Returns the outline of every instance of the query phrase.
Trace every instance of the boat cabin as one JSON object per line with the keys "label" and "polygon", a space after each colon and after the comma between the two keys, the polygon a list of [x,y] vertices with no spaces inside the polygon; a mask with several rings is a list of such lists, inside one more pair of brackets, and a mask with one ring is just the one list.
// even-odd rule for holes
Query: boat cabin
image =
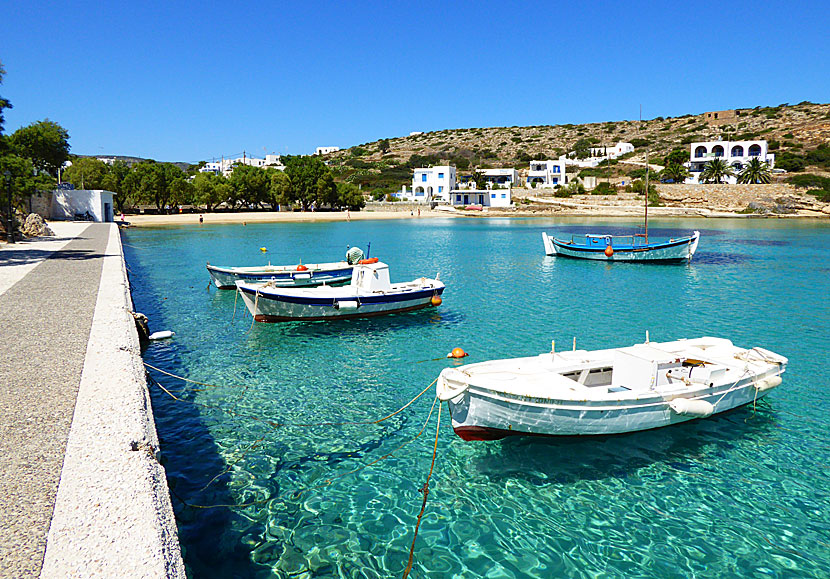
{"label": "boat cabin", "polygon": [[388,265],[379,261],[372,263],[355,265],[352,272],[351,285],[359,290],[369,292],[382,292],[391,290],[391,286]]}

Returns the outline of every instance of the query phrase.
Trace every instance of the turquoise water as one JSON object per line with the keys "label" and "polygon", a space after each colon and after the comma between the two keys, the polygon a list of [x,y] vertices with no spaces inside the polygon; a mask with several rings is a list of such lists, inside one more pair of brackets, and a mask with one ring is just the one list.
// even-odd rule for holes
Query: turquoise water
{"label": "turquoise water", "polygon": [[[816,222],[736,220],[652,222],[652,234],[676,235],[700,228],[702,237],[697,257],[690,265],[609,264],[544,257],[540,233],[629,232],[634,223],[520,219],[412,220],[371,222],[200,226],[127,230],[123,236],[136,309],[149,315],[152,330],[175,330],[175,339],[150,345],[144,361],[181,376],[220,387],[191,386],[153,371],[152,377],[183,400],[177,401],[152,384],[153,404],[186,563],[195,577],[400,577],[406,565],[435,439],[437,407],[423,435],[414,439],[429,416],[434,394],[430,391],[405,411],[377,425],[325,426],[273,426],[268,424],[373,421],[402,407],[453,362],[442,357],[456,346],[471,353],[470,361],[532,355],[557,347],[606,348],[642,342],[648,329],[652,341],[709,335],[726,337],[743,346],[762,346],[791,359],[783,384],[756,405],[707,419],[649,432],[583,439],[513,439],[467,444],[453,434],[444,410],[428,502],[415,546],[412,577],[830,577],[830,381],[826,370],[830,283],[830,227]],[[339,260],[348,245],[366,246],[371,241],[371,254],[390,264],[393,282],[438,274],[448,287],[440,308],[368,320],[254,325],[233,292],[207,288],[206,261],[223,266]],[[353,474],[349,473],[407,444],[393,455]]]}

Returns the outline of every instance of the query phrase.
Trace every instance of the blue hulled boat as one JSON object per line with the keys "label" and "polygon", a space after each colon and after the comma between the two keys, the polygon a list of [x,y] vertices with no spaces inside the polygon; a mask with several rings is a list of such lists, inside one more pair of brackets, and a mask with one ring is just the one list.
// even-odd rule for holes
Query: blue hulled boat
{"label": "blue hulled boat", "polygon": [[695,231],[691,236],[650,241],[646,235],[637,235],[619,236],[587,234],[583,236],[572,236],[568,239],[554,238],[543,231],[542,236],[546,255],[608,261],[640,261],[673,262],[689,261],[697,249],[700,233]]}

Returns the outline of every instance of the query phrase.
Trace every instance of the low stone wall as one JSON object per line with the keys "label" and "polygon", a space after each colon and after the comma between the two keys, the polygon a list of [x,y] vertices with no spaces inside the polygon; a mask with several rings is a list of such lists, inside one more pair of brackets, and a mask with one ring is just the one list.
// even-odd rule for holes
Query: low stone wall
{"label": "low stone wall", "polygon": [[657,184],[657,190],[663,203],[668,206],[702,208],[718,211],[741,211],[749,209],[761,212],[765,211],[783,213],[802,211],[813,211],[819,213],[830,213],[830,205],[821,202],[815,197],[784,183],[766,184]]}

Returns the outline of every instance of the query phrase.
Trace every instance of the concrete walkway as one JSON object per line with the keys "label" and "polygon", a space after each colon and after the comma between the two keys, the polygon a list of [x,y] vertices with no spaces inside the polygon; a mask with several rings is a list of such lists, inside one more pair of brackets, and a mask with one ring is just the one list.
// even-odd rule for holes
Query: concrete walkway
{"label": "concrete walkway", "polygon": [[[184,576],[163,471],[149,450],[157,443],[131,319],[126,306],[129,302],[118,234],[113,224],[55,224],[56,239],[0,246],[0,522],[0,577]],[[141,528],[151,527],[148,548],[143,548]],[[110,408],[103,411],[94,405],[103,398]],[[142,492],[158,503],[147,508]],[[53,515],[61,514],[58,528],[54,528]],[[102,270],[112,282],[102,284]],[[101,330],[91,335],[94,320]],[[96,481],[104,481],[104,489],[97,488]],[[158,523],[158,513],[168,520]]]}

